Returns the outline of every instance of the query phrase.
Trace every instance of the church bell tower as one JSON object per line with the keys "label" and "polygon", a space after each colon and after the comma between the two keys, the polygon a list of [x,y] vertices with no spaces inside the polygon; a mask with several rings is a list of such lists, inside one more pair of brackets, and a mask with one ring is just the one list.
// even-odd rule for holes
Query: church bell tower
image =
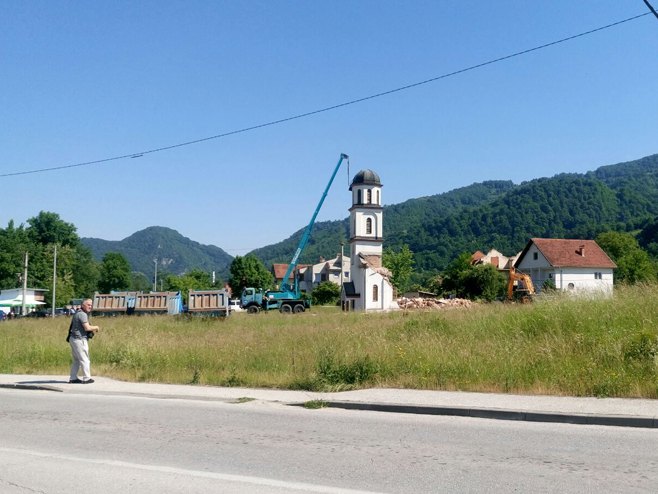
{"label": "church bell tower", "polygon": [[370,169],[359,171],[355,176],[350,187],[352,194],[352,206],[350,210],[350,251],[353,264],[359,255],[381,257],[383,248],[383,211],[381,193],[382,184],[378,175]]}

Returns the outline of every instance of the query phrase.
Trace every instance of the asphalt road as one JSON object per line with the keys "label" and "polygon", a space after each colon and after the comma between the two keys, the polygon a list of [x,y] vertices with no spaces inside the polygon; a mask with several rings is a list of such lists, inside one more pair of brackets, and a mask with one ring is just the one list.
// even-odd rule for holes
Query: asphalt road
{"label": "asphalt road", "polygon": [[384,492],[389,493],[468,492],[655,492],[658,481],[658,430],[603,426],[497,421],[483,419],[359,411],[328,408],[314,410],[261,401],[236,402],[62,393],[43,391],[0,389],[0,493],[138,492],[143,493],[173,493]]}

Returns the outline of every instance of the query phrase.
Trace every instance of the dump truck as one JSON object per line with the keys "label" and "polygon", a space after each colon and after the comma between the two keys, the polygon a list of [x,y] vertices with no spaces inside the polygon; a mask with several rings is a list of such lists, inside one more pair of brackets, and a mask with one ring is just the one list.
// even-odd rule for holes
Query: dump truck
{"label": "dump truck", "polygon": [[108,316],[127,315],[132,314],[134,310],[137,292],[115,292],[113,293],[105,294],[95,293],[92,300],[92,311],[93,315]]}
{"label": "dump truck", "polygon": [[231,312],[229,302],[230,297],[227,290],[223,289],[219,290],[189,290],[187,312],[192,315],[213,316],[229,316]]}
{"label": "dump truck", "polygon": [[107,294],[95,293],[93,298],[92,311],[94,315],[103,316],[161,314],[179,314],[182,309],[182,304],[180,292],[114,292]]}

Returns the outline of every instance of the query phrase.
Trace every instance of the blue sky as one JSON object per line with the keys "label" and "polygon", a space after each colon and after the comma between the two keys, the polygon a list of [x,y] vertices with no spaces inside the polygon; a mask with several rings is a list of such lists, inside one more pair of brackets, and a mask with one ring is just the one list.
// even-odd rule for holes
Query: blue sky
{"label": "blue sky", "polygon": [[231,132],[341,104],[433,78],[648,12],[642,0],[463,1],[121,1],[103,2],[5,0],[0,3],[0,176],[0,227],[12,219],[19,225],[45,209],[76,225],[80,236],[119,240],[150,225],[167,226],[200,243],[217,245],[234,256],[283,240],[307,224],[342,151],[350,155],[350,168],[342,166],[317,221],[344,219],[350,213],[349,179],[361,169],[369,168],[381,175],[385,205],[440,193],[487,179],[512,179],[515,183],[565,172],[581,172],[658,153],[658,19],[650,15],[564,43],[402,91],[307,117],[174,149],[92,165],[20,175],[6,174],[71,165],[148,151]]}

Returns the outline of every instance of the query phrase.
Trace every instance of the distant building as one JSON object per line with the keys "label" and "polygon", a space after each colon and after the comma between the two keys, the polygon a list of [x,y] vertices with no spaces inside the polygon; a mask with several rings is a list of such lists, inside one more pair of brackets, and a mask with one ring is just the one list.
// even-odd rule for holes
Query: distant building
{"label": "distant building", "polygon": [[340,286],[342,282],[350,281],[350,259],[344,256],[339,253],[335,258],[328,260],[321,258],[317,264],[308,265],[300,270],[300,288],[310,293],[318,284],[328,281]]}
{"label": "distant building", "polygon": [[577,292],[599,292],[607,294],[613,293],[613,271],[617,266],[594,240],[554,239],[532,238],[517,258],[515,266],[518,270],[530,275],[536,288],[539,292],[546,281],[550,282],[556,289]]}
{"label": "distant building", "polygon": [[487,254],[484,254],[478,250],[471,257],[471,265],[485,264],[489,264],[494,266],[500,271],[509,269],[516,257],[517,256],[507,257],[495,249],[491,249]]}
{"label": "distant building", "polygon": [[[306,264],[298,265],[292,276],[296,276],[300,290],[309,293],[319,284],[326,281],[330,281],[340,286],[341,282],[350,281],[350,260],[339,253],[335,258],[328,260],[321,258],[317,264]],[[275,278],[276,284],[280,286],[281,283],[289,264],[273,264],[271,272]]]}
{"label": "distant building", "polygon": [[[13,310],[14,314],[19,314],[21,312],[23,304],[23,288],[0,290],[0,309],[7,314]],[[49,290],[43,289],[27,288],[25,292],[26,296],[25,301],[26,312],[30,312],[45,304],[45,293]]]}
{"label": "distant building", "polygon": [[[274,263],[271,268],[270,271],[274,278],[276,287],[280,287],[286,272],[290,264],[284,263]],[[304,264],[298,264],[293,272],[289,281],[292,284],[294,281],[295,276],[300,286],[300,290],[304,290],[301,284],[303,280],[303,271],[310,265]]]}

